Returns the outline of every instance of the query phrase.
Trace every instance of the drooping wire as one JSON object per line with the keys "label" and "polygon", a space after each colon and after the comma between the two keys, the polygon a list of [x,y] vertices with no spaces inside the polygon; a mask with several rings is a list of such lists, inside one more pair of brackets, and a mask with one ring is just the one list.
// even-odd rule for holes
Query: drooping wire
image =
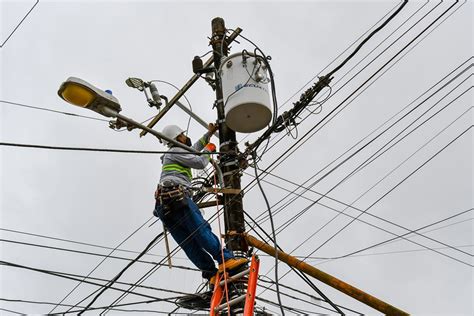
{"label": "drooping wire", "polygon": [[211,154],[216,155],[221,154],[218,152],[212,153],[208,153],[182,152],[157,151],[132,150],[120,149],[93,148],[77,147],[52,146],[45,145],[25,144],[5,142],[0,142],[0,146],[18,147],[29,148],[41,149],[54,150],[77,151],[96,152],[121,153],[134,154],[189,154],[198,155]]}
{"label": "drooping wire", "polygon": [[[111,256],[114,251],[121,246],[132,237],[142,228],[148,223],[150,222],[152,218],[150,218],[146,221],[136,229],[130,234],[113,249],[109,252],[109,254],[105,257],[88,273],[87,277],[89,277],[93,272],[97,270],[102,263]],[[57,304],[60,304],[64,302],[82,283],[83,282],[79,282],[59,303]],[[57,305],[49,312],[51,313],[59,306]]]}
{"label": "drooping wire", "polygon": [[73,113],[55,110],[47,108],[29,105],[16,102],[13,102],[4,100],[0,100],[0,103],[8,104],[10,105],[27,108],[32,109],[45,111],[75,117],[83,118],[92,120],[108,122],[108,120],[100,118],[93,117],[81,115]]}
{"label": "drooping wire", "polygon": [[[113,259],[127,261],[133,261],[130,258],[103,254],[87,251],[82,251],[70,248],[56,247],[35,243],[22,242],[22,241],[6,239],[0,238],[0,242],[16,244],[21,245],[48,249],[60,251],[86,255],[100,257],[108,259]],[[173,269],[174,268],[191,271],[201,271],[195,268],[177,265],[173,265]],[[138,263],[143,263],[153,265],[161,265],[168,266],[165,264],[160,264],[156,262],[149,261],[143,260],[137,260]]]}
{"label": "drooping wire", "polygon": [[[344,316],[344,314],[335,303],[334,303],[317,287],[311,281],[306,275],[298,270],[291,266],[290,265],[291,270],[297,275],[317,293],[340,314]],[[262,236],[255,228],[256,227],[264,234],[265,234],[269,241],[273,241],[272,237],[257,223],[249,213],[244,210],[244,214],[251,219],[254,224],[255,225],[251,225],[248,221],[244,219],[246,223],[257,235],[261,240],[265,240]],[[278,250],[283,251],[279,246],[278,245]]]}
{"label": "drooping wire", "polygon": [[[157,82],[164,83],[168,85],[173,87],[174,88],[178,91],[180,91],[179,87],[167,81],[163,80],[159,80],[155,79],[156,80],[152,80],[149,82]],[[185,99],[189,107],[191,112],[193,111],[192,106],[189,100],[184,93],[183,96]],[[189,129],[191,118],[192,118],[190,114],[188,121],[186,131],[190,132],[189,131]],[[151,118],[147,120],[147,121],[151,119]],[[152,119],[154,117],[153,115]]]}
{"label": "drooping wire", "polygon": [[[380,149],[378,150],[362,163],[357,166],[356,168],[340,181],[332,188],[325,194],[318,198],[318,201],[325,197],[328,193],[354,175],[361,170],[361,166],[368,166],[367,161],[374,161],[373,157],[378,154],[381,150],[400,135],[413,124],[441,101],[470,77],[470,76],[459,84],[447,94],[440,100],[419,116],[416,120],[411,123],[394,137]],[[423,125],[429,120],[439,113],[443,109],[450,105],[472,88],[468,88],[467,90],[450,102],[444,107],[419,125],[409,133],[405,135],[402,139],[403,139],[409,135],[418,128]],[[290,223],[294,221],[308,210],[314,204],[312,203],[309,207],[305,208],[304,211],[299,212],[296,216],[293,217],[280,227],[280,231],[285,228],[281,227],[288,227]],[[328,222],[315,232],[315,234],[325,227],[331,222],[338,217],[342,213],[339,213]],[[316,181],[318,182],[322,180],[322,177]],[[394,147],[392,145],[389,149]],[[394,144],[395,146],[399,141]],[[381,179],[377,184],[381,182]],[[365,146],[360,149],[367,147]],[[355,203],[360,197],[356,201],[352,202]],[[323,178],[327,175],[326,174]]]}
{"label": "drooping wire", "polygon": [[36,0],[35,4],[32,7],[26,14],[22,19],[16,26],[13,30],[8,36],[5,40],[0,46],[0,48],[4,48],[3,47],[16,31],[24,21],[25,21],[29,14],[30,14],[40,1],[38,0]]}
{"label": "drooping wire", "polygon": [[112,284],[120,278],[122,274],[146,253],[155,243],[163,234],[164,236],[164,232],[162,232],[152,239],[152,240],[142,252],[137,257],[127,264],[127,266],[123,269],[99,291],[99,293],[88,303],[86,307],[79,312],[78,315],[81,315],[90,308],[100,295],[104,293],[107,289],[111,287]]}
{"label": "drooping wire", "polygon": [[356,48],[344,61],[331,71],[328,74],[329,78],[331,76],[344,66],[349,60],[353,58],[356,53],[360,50],[365,43],[379,31],[387,25],[395,16],[399,14],[399,13],[408,2],[408,0],[404,0],[401,6],[383,23],[369,34]]}
{"label": "drooping wire", "polygon": [[270,221],[275,251],[275,265],[274,263],[275,271],[275,281],[277,293],[277,297],[280,309],[283,316],[285,315],[282,304],[280,292],[278,272],[278,248],[275,231],[275,228],[272,215],[271,210],[270,204],[263,188],[260,182],[259,175],[257,169],[258,167],[256,158],[257,156],[256,149],[253,153],[253,162],[255,175],[257,182],[257,184],[261,192],[265,202],[267,206],[268,214]]}

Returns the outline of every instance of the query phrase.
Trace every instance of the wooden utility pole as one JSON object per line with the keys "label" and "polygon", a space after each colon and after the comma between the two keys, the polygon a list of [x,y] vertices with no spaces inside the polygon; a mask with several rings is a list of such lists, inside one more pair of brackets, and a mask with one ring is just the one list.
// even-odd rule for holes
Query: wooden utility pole
{"label": "wooden utility pole", "polygon": [[[239,152],[236,139],[236,133],[228,127],[225,121],[225,106],[226,100],[223,99],[222,84],[219,74],[217,72],[215,89],[216,95],[216,99],[215,104],[218,115],[219,135],[220,147],[219,151],[223,154],[221,158],[220,167],[223,173],[225,187],[237,190],[238,194],[234,194],[224,193],[224,215],[226,236],[229,232],[238,233],[231,236],[233,237],[226,237],[226,242],[228,247],[233,251],[236,256],[242,256],[247,252],[248,248],[245,239],[239,235],[245,231],[245,227],[242,198],[240,191],[241,187],[241,177],[239,168],[238,155]],[[228,54],[228,45],[224,20],[219,17],[212,19],[212,28],[211,43],[213,50],[213,59],[216,72],[220,69],[221,62]]]}

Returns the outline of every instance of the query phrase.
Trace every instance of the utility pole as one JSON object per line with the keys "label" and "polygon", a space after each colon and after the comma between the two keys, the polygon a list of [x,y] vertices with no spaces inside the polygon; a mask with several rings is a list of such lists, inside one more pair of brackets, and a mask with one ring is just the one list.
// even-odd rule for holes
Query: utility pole
{"label": "utility pole", "polygon": [[[226,100],[223,99],[222,84],[219,74],[217,74],[215,87],[216,95],[215,105],[217,109],[219,130],[219,137],[220,147],[219,151],[223,154],[221,158],[220,166],[223,173],[225,187],[240,190],[241,188],[241,177],[238,158],[239,151],[236,140],[236,133],[228,127],[225,121],[225,113],[224,108]],[[242,256],[247,252],[248,247],[245,239],[239,234],[245,232],[245,228],[242,197],[242,193],[234,194],[224,193],[224,216],[227,246],[233,251],[236,256]],[[211,44],[213,49],[214,65],[217,72],[220,67],[222,59],[228,56],[228,45],[224,20],[219,17],[212,19],[212,27]],[[238,233],[235,235],[229,236],[229,233]]]}

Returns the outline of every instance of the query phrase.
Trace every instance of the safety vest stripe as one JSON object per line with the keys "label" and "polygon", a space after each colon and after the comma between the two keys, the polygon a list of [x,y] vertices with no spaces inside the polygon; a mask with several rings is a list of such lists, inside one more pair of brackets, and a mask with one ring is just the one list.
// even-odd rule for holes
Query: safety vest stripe
{"label": "safety vest stripe", "polygon": [[190,168],[184,167],[178,164],[165,164],[167,165],[163,165],[162,170],[165,171],[176,171],[185,174],[191,181],[192,177],[192,173]]}

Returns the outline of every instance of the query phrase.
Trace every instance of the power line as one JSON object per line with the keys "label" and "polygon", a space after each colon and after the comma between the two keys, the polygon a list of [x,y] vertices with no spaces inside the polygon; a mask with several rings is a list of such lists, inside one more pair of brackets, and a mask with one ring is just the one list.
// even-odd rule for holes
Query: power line
{"label": "power line", "polygon": [[39,2],[39,0],[37,0],[33,6],[26,14],[22,19],[16,26],[6,39],[0,46],[0,48],[4,48],[3,47],[6,43],[20,26],[25,20],[28,16],[33,10]]}
{"label": "power line", "polygon": [[[136,229],[123,240],[113,249],[89,272],[87,276],[90,276],[97,269],[98,269],[101,264],[108,258],[109,258],[116,249],[121,246],[128,240],[132,237],[142,228],[149,222],[150,222],[153,217],[151,217]],[[65,301],[82,283],[83,282],[79,282],[58,304],[59,304]],[[51,313],[55,310],[57,306],[56,306],[49,312]]]}
{"label": "power line", "polygon": [[[75,281],[81,281],[81,279],[69,276],[66,274],[62,273],[58,273],[47,270],[35,268],[6,261],[0,260],[0,265],[2,265],[29,270],[58,277],[67,279]],[[139,296],[151,299],[167,301],[167,299],[162,299],[154,297],[149,295],[136,292],[128,292],[130,293]],[[81,282],[85,283],[97,286],[102,287],[102,284],[86,280],[85,280]],[[124,290],[120,288],[112,287],[108,287],[111,289],[123,292]]]}
{"label": "power line", "polygon": [[[339,167],[346,162],[356,154],[365,148],[383,134],[420,106],[441,89],[441,88],[433,94],[404,115],[394,123],[392,124],[382,132],[378,134],[378,135],[356,151],[346,158],[335,167],[328,172],[310,185],[310,188],[318,183]],[[315,201],[294,216],[279,228],[280,231],[288,226],[307,211],[311,207],[317,202],[323,198],[333,190],[349,178],[353,176],[356,172],[360,171],[360,167],[362,166],[384,148],[378,150],[356,168],[347,176],[340,181],[327,192]],[[415,122],[430,110],[427,110],[414,121]],[[430,109],[432,108],[448,95],[448,94],[436,103]],[[415,130],[416,128],[404,136],[405,137]],[[425,121],[417,127],[417,128],[427,122]],[[401,134],[401,133],[394,137],[391,141]],[[459,84],[455,89],[461,85]],[[451,81],[446,84],[447,86]],[[460,97],[459,95],[455,100]],[[454,89],[450,91],[451,93]],[[409,126],[413,124],[412,122]],[[333,218],[331,221],[335,219]],[[468,90],[463,93],[462,95]]]}
{"label": "power line", "polygon": [[[81,242],[68,239],[60,238],[49,236],[44,235],[25,232],[22,231],[3,228],[0,227],[0,231],[4,231],[19,234],[47,239],[70,243],[87,246],[104,249],[108,250],[112,250],[115,249],[115,251],[125,252],[129,253],[138,254],[141,252],[125,249],[115,248],[106,246],[89,243]],[[162,256],[154,254],[146,254],[149,256],[154,256],[162,258],[166,256]]]}
{"label": "power line", "polygon": [[218,155],[222,153],[216,152],[187,152],[153,151],[134,150],[116,149],[93,148],[77,147],[71,147],[51,146],[43,145],[25,144],[4,142],[0,142],[0,146],[20,147],[27,148],[45,149],[54,150],[79,151],[98,152],[121,153],[144,154],[178,154],[207,155]]}
{"label": "power line", "polygon": [[[379,130],[385,125],[425,95],[431,90],[451,75],[460,68],[466,63],[474,57],[471,57],[449,73],[422,94],[384,122],[366,136],[353,145],[347,150],[329,163],[324,167],[309,178],[303,182],[303,184],[298,186],[292,193],[296,192],[296,189],[300,188],[304,188],[303,192],[307,192],[307,188],[302,187],[308,182],[330,166],[365,140]],[[470,66],[463,70],[463,71],[441,87],[419,104],[416,107],[420,106],[456,79],[467,70],[472,67],[472,63]],[[406,113],[403,117],[399,119],[393,124],[386,129],[372,140],[372,141],[379,137],[389,129],[397,123],[412,111],[414,110],[413,108],[410,112]],[[277,205],[287,198],[291,194],[289,194],[282,198],[279,202],[275,203],[273,207]],[[321,180],[319,180],[312,183],[308,188],[311,188]],[[260,170],[268,174],[271,174],[268,168],[265,170]],[[342,163],[332,169],[334,170],[339,167]],[[285,204],[289,206],[289,203]],[[260,217],[262,216],[258,216],[257,219]],[[367,143],[365,146],[369,144]]]}
{"label": "power line", "polygon": [[77,114],[68,112],[54,110],[52,109],[41,107],[28,105],[4,100],[0,100],[0,103],[2,103],[21,107],[39,110],[70,116],[88,119],[94,120],[98,121],[109,122],[108,120],[104,119],[87,116]]}
{"label": "power line", "polygon": [[[133,260],[129,258],[102,254],[91,252],[83,251],[72,249],[57,247],[50,246],[41,244],[24,242],[15,240],[4,239],[0,239],[0,242],[15,244],[34,247],[43,248],[47,249],[73,253],[86,255],[102,257],[106,259],[113,259],[127,261],[129,262]],[[174,265],[173,264],[173,268],[192,271],[201,271],[199,269],[184,266]],[[138,260],[135,262],[154,265],[166,265],[162,264],[152,261]],[[91,276],[89,274],[87,277]]]}
{"label": "power line", "polygon": [[[472,107],[467,110],[460,116],[451,123],[440,132],[433,137],[420,148],[407,158],[401,163],[391,171],[382,178],[374,185],[362,194],[355,200],[349,205],[352,205],[365,195],[385,179],[428,144],[460,118],[472,108]],[[392,148],[402,140],[408,136],[413,132],[426,123],[426,122],[455,101],[461,96],[469,90],[470,88],[459,96],[449,103],[447,105],[420,124],[387,149],[386,151]],[[367,166],[366,162],[368,161],[384,148],[386,145],[373,154],[355,169],[335,186],[336,187],[338,186],[349,178],[353,176],[362,169],[360,168]],[[300,212],[286,223],[280,227],[280,231],[287,227],[298,218],[302,216],[308,209],[316,203],[312,203],[302,211]],[[310,236],[312,237],[315,235],[341,214],[339,213],[319,229]],[[325,197],[334,188],[330,188],[332,189],[318,199],[318,201]],[[391,139],[389,143],[394,139],[401,134],[401,131],[398,135]],[[347,206],[341,213],[345,212],[349,206]],[[418,117],[421,118],[428,110]],[[365,213],[361,210],[358,210],[362,213]],[[413,121],[408,127],[414,123]],[[371,162],[375,160],[376,159],[372,159]],[[440,244],[447,245],[442,243]],[[381,156],[379,155],[377,158]]]}
{"label": "power line", "polygon": [[[428,119],[421,123],[409,133],[405,135],[402,139],[403,139],[424,124],[430,119],[434,117],[436,114],[440,113],[440,111],[444,109],[458,99],[458,98],[471,89],[472,88],[469,88],[459,96],[449,103],[444,107],[430,117]],[[358,166],[350,175],[356,174],[355,173],[359,170],[360,170],[359,168],[364,165],[367,161],[366,159],[363,164]],[[366,211],[360,213],[357,217],[358,217],[365,213],[368,209],[364,210]],[[391,148],[398,143],[399,142],[397,142],[393,144],[393,146],[389,147],[387,150]],[[360,196],[358,199],[353,202],[353,203],[360,199]],[[425,111],[420,117],[426,113]],[[408,127],[412,125],[412,123],[411,123]],[[351,220],[351,224],[353,221],[355,220]],[[378,184],[380,181],[376,183]],[[399,133],[397,136],[400,135]],[[437,104],[436,102],[435,106]],[[379,155],[378,157],[380,157]]]}
{"label": "power line", "polygon": [[[368,207],[366,208],[364,212],[360,213],[357,217],[359,217],[365,213],[365,211],[370,209],[398,187],[427,164],[436,157],[447,148],[456,141],[469,131],[473,127],[472,125],[469,127],[443,147],[427,160],[421,165],[414,170],[388,191],[385,193]],[[350,222],[340,229],[322,244],[317,248],[311,254],[315,252],[332,239],[348,226],[354,222],[354,219],[350,221]],[[467,263],[456,259],[457,261],[470,266],[474,266]]]}
{"label": "power line", "polygon": [[[311,184],[310,187],[312,187],[318,183],[329,175],[346,162],[364,149],[384,134],[390,129],[426,102],[433,96],[442,89],[448,85],[460,76],[473,65],[467,68],[436,91],[408,112],[398,119],[375,137],[346,158],[344,160],[334,167],[320,178]],[[465,80],[459,84],[452,90],[441,99],[422,114],[412,123],[408,126],[410,126],[425,114],[436,105],[440,102],[455,89],[460,86]],[[382,149],[380,149],[357,168],[348,176],[339,183],[341,183],[358,171],[361,166],[362,166],[369,160],[378,153]],[[400,133],[389,141],[390,142],[400,135]],[[268,168],[263,171],[267,172]],[[466,90],[463,94],[468,91]],[[405,128],[402,132],[407,129]],[[334,188],[330,189],[333,190]]]}

